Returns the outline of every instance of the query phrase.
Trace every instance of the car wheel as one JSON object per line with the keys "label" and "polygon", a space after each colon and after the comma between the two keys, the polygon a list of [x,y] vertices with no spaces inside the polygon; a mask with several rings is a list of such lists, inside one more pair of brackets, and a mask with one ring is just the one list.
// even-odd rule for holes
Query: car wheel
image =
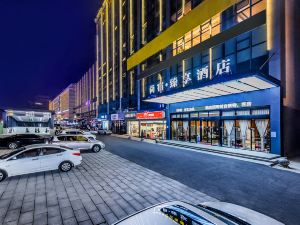
{"label": "car wheel", "polygon": [[3,170],[0,170],[0,182],[1,182],[7,177],[7,173]]}
{"label": "car wheel", "polygon": [[8,144],[8,148],[11,149],[16,149],[18,146],[18,144],[14,142],[12,142]]}
{"label": "car wheel", "polygon": [[100,152],[101,148],[101,146],[99,145],[94,145],[92,149],[92,151],[96,153],[99,152]]}
{"label": "car wheel", "polygon": [[67,172],[71,170],[72,168],[72,163],[68,161],[63,161],[65,162],[62,162],[59,166],[60,171],[65,172]]}

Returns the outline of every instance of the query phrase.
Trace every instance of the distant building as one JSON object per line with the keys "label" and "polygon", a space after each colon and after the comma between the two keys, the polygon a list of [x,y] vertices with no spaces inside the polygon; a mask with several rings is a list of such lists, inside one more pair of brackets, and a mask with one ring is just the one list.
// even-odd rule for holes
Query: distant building
{"label": "distant building", "polygon": [[59,121],[62,120],[74,120],[75,112],[74,114],[75,102],[75,84],[71,84],[66,88],[57,96],[51,101],[48,104],[49,110],[54,111],[55,113],[55,120]]}
{"label": "distant building", "polygon": [[94,64],[75,85],[75,108],[76,118],[79,119],[88,119],[86,120],[97,118],[98,104],[97,106],[98,85],[98,81],[97,76],[96,67]]}

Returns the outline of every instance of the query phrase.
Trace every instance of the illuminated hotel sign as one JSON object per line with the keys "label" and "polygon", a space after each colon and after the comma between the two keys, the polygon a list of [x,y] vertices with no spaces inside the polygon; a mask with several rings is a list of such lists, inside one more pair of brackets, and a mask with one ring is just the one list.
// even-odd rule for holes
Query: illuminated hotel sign
{"label": "illuminated hotel sign", "polygon": [[153,112],[148,112],[136,113],[136,119],[161,119],[165,118],[165,112],[163,111],[157,111]]}
{"label": "illuminated hotel sign", "polygon": [[252,102],[240,102],[238,103],[231,103],[215,105],[207,106],[192,107],[186,108],[180,108],[176,109],[176,112],[189,112],[205,110],[214,110],[231,109],[247,107],[251,107],[252,106]]}
{"label": "illuminated hotel sign", "polygon": [[[149,85],[148,93],[150,95],[158,93],[162,93],[169,90],[171,91],[172,90],[179,87],[185,87],[190,85],[194,82],[200,82],[203,80],[209,79],[210,77],[210,73],[209,66],[207,65],[202,65],[202,68],[199,68],[195,70],[195,77],[192,72],[188,71],[184,72],[181,77],[175,76],[171,77],[169,81],[165,81],[164,83],[161,79],[161,81],[157,83],[153,83]],[[216,68],[212,71],[214,71],[214,76],[221,76],[226,74],[230,74],[232,73],[231,66],[231,61],[228,57],[227,59],[223,59],[216,64]]]}
{"label": "illuminated hotel sign", "polygon": [[230,59],[226,59],[228,60],[222,60],[221,63],[217,63],[217,68],[216,75],[221,75],[225,73],[226,74],[230,73],[231,72],[230,65]]}
{"label": "illuminated hotel sign", "polygon": [[197,72],[197,80],[200,81],[204,79],[207,79],[209,75],[209,73],[208,66],[204,67],[200,69],[197,69],[196,74]]}

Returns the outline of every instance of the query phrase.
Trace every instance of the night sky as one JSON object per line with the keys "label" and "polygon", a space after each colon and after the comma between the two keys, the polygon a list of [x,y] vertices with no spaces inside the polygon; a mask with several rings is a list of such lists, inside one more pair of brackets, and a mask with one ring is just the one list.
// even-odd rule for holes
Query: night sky
{"label": "night sky", "polygon": [[94,19],[100,6],[100,0],[0,0],[0,107],[26,107],[28,102],[33,99],[36,95],[47,95],[50,97],[54,97],[70,83],[78,81],[81,77],[95,61],[95,26]]}

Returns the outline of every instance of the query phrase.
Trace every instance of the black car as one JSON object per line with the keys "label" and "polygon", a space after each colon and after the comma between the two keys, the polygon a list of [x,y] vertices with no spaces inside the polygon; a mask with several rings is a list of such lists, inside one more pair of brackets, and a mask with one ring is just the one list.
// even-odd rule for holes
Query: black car
{"label": "black car", "polygon": [[32,134],[15,134],[17,135],[12,135],[0,138],[0,147],[8,148],[11,149],[15,149],[22,146],[30,145],[35,144],[39,144],[46,143],[49,139],[38,135]]}

